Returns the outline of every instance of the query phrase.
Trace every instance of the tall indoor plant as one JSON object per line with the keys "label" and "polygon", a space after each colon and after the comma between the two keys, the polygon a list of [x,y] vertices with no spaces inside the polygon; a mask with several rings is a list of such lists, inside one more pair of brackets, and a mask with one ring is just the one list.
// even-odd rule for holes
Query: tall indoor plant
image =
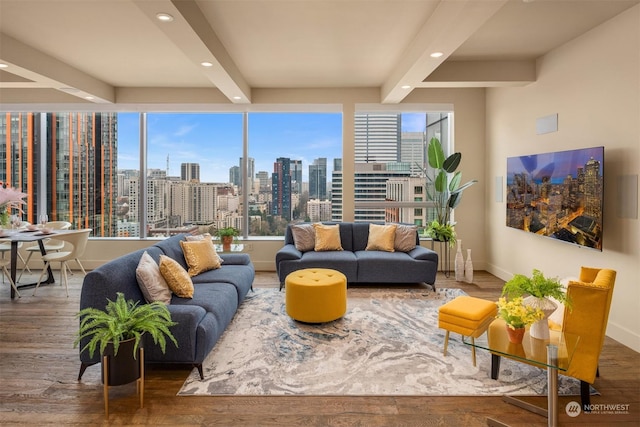
{"label": "tall indoor plant", "polygon": [[[73,347],[77,347],[85,338],[89,341],[83,346],[81,351],[87,350],[92,358],[97,349],[102,355],[113,357],[112,361],[118,361],[111,365],[108,384],[113,385],[125,384],[134,380],[139,376],[138,364],[135,362],[143,335],[151,336],[155,344],[160,346],[161,352],[165,352],[167,338],[177,346],[177,342],[169,328],[177,324],[171,320],[171,315],[166,305],[158,301],[146,304],[125,299],[124,294],[119,292],[115,301],[108,300],[105,310],[100,310],[92,307],[83,309],[76,314],[81,323]],[[132,352],[118,357],[119,349],[126,346]]]}
{"label": "tall indoor plant", "polygon": [[427,225],[427,234],[438,240],[443,238],[452,243],[455,239],[454,225],[451,221],[451,212],[460,204],[463,190],[478,182],[474,179],[461,185],[462,173],[457,170],[463,155],[457,151],[446,158],[439,138],[432,137],[428,146],[428,162],[430,167],[435,170],[435,177],[431,177],[429,173],[425,173],[427,180],[427,198],[435,203],[437,218]]}

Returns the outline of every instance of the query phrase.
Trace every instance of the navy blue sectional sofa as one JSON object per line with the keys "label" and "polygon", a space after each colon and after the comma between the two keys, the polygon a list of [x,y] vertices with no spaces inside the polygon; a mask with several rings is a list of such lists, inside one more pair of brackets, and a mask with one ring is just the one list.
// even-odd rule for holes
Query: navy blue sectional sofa
{"label": "navy blue sectional sofa", "polygon": [[413,283],[426,283],[434,287],[438,265],[438,254],[431,250],[420,246],[419,236],[416,230],[416,247],[408,252],[401,252],[369,251],[365,250],[368,242],[369,232],[369,222],[360,223],[342,222],[339,226],[342,251],[315,251],[301,252],[295,247],[293,235],[290,225],[286,230],[284,245],[276,254],[276,267],[281,289],[287,275],[298,270],[308,268],[327,268],[337,270],[345,274],[348,283],[381,283],[390,284]]}
{"label": "navy blue sectional sofa", "polygon": [[[230,322],[239,306],[251,288],[255,274],[253,265],[248,255],[241,253],[219,254],[224,259],[221,268],[204,272],[191,278],[194,284],[194,295],[192,299],[172,296],[171,304],[167,306],[176,325],[170,329],[178,342],[178,348],[168,341],[165,354],[152,341],[145,343],[145,362],[190,364],[197,368],[202,379],[202,363]],[[91,307],[103,310],[106,306],[107,299],[115,300],[118,292],[122,292],[127,300],[146,302],[136,280],[136,269],[141,257],[145,250],[158,262],[160,255],[166,255],[176,260],[186,269],[187,265],[179,242],[184,239],[186,235],[176,235],[144,249],[139,250],[110,261],[87,274],[83,283],[80,301],[80,309]],[[95,353],[92,359],[87,350],[80,353],[81,366],[79,380],[87,367],[100,361],[100,355]],[[81,342],[79,348],[83,348],[88,340]]]}

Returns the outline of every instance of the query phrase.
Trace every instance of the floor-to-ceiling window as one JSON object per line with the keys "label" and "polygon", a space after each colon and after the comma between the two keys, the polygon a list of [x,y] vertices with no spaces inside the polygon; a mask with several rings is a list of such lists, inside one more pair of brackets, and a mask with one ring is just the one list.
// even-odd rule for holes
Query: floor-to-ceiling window
{"label": "floor-to-ceiling window", "polygon": [[3,113],[0,117],[1,156],[0,179],[4,185],[16,186],[29,194],[23,215],[24,220],[34,222],[39,213],[48,213],[51,220],[68,220],[77,228],[92,227],[97,237],[145,237],[164,236],[197,228],[203,231],[232,226],[241,230],[244,236],[281,236],[288,222],[307,221],[341,221],[343,213],[342,184],[353,180],[355,191],[355,221],[393,221],[423,225],[431,219],[425,178],[428,173],[426,146],[431,137],[438,137],[449,151],[452,113],[420,111],[358,111],[354,119],[354,146],[345,148],[354,152],[355,170],[354,176],[343,176],[342,114],[337,112],[277,112],[227,113],[205,112],[94,113],[82,112],[32,113]]}

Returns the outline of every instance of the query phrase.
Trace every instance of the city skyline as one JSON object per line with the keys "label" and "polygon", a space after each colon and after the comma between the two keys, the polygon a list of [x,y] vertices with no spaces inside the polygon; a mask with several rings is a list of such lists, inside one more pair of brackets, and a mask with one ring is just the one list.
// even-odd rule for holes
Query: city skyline
{"label": "city skyline", "polygon": [[[147,168],[166,170],[168,162],[170,176],[180,176],[180,164],[185,163],[200,163],[200,177],[202,182],[229,182],[229,168],[237,165],[242,154],[242,113],[147,113]],[[333,172],[333,159],[342,157],[342,113],[250,113],[248,126],[249,144],[249,157],[255,158],[255,173],[262,171],[272,173],[276,158],[283,157],[302,161],[303,182],[309,182],[308,167],[318,157],[327,157],[327,177]],[[139,113],[118,113],[118,170],[139,169]],[[402,132],[408,132],[425,130],[425,113],[402,113]]]}

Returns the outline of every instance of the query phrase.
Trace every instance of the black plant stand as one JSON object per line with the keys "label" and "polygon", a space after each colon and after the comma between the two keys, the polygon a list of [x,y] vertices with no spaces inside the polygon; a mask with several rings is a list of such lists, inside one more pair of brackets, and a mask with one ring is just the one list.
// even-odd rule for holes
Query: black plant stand
{"label": "black plant stand", "polygon": [[[103,355],[102,363],[103,375],[103,390],[105,413],[106,420],[109,416],[108,402],[109,400],[109,380],[110,356],[106,355]],[[140,375],[136,380],[136,391],[139,396],[140,404],[140,408],[143,408],[144,394],[144,349],[140,346],[138,355]]]}
{"label": "black plant stand", "polygon": [[439,243],[439,248],[440,254],[439,258],[440,262],[440,270],[447,278],[450,277],[451,270],[450,269],[450,256],[451,258],[450,243],[447,241],[432,240],[431,241],[431,249],[434,250],[435,244],[436,242]]}

